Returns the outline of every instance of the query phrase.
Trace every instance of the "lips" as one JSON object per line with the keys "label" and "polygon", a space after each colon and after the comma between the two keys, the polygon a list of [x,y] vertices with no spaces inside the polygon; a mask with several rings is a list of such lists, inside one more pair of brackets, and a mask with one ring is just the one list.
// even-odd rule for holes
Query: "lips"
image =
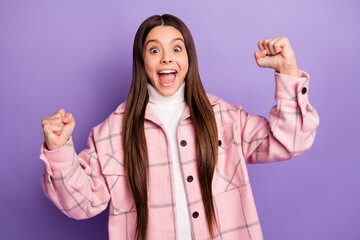
{"label": "lips", "polygon": [[173,69],[166,69],[158,72],[159,79],[159,83],[163,86],[166,87],[170,87],[175,83],[177,74],[177,71]]}

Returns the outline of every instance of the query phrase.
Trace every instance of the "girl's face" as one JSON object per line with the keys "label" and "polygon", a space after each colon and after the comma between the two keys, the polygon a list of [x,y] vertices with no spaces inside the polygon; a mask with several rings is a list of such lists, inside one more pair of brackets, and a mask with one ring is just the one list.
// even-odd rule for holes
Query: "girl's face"
{"label": "girl's face", "polygon": [[162,96],[172,96],[180,87],[184,81],[188,71],[188,56],[186,50],[183,36],[177,29],[171,26],[157,26],[150,31],[146,37],[143,49],[143,55],[146,74],[152,85]]}

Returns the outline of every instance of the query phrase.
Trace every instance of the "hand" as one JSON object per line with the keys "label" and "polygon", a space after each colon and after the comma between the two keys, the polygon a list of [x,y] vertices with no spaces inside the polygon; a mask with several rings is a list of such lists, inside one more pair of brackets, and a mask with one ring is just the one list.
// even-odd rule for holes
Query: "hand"
{"label": "hand", "polygon": [[65,144],[71,136],[73,131],[75,127],[75,120],[71,113],[66,113],[64,109],[60,109],[54,114],[48,117],[43,118],[41,124],[43,129],[45,142],[48,150],[54,150],[59,148]]}
{"label": "hand", "polygon": [[269,39],[263,41],[259,41],[258,44],[260,51],[255,51],[254,55],[257,63],[259,67],[271,68],[275,70],[280,73],[294,76],[298,77],[298,70],[295,55],[293,50],[287,37],[277,37],[277,38]]}

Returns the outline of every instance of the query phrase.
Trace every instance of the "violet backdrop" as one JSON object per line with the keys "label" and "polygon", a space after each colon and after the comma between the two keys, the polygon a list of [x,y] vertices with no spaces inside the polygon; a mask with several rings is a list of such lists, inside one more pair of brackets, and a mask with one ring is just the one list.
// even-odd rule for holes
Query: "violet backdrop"
{"label": "violet backdrop", "polygon": [[274,0],[244,1],[184,0],[180,1],[148,0],[122,1],[118,0],[20,1],[0,0],[0,143],[2,156],[0,168],[0,239],[107,239],[107,210],[92,219],[79,221],[68,218],[57,209],[45,196],[39,184],[44,165],[39,159],[39,152],[43,137],[40,123],[42,118],[64,108],[74,114],[77,124],[73,136],[77,152],[84,148],[91,128],[103,121],[127,96],[131,80],[132,44],[135,33],[140,23],[150,15],[168,13],[176,15],[186,23],[192,32],[197,49],[201,77],[206,91],[225,99],[229,102],[243,105],[246,111],[265,116],[274,103],[274,70],[258,68],[253,55],[260,40],[282,36],[288,37],[296,55],[299,68],[311,74],[309,96],[320,117],[320,125],[313,147],[303,155],[290,161],[260,165],[248,165],[250,179],[264,236],[266,240],[343,239],[360,239],[359,135],[360,131],[359,78],[360,1],[356,0]]}

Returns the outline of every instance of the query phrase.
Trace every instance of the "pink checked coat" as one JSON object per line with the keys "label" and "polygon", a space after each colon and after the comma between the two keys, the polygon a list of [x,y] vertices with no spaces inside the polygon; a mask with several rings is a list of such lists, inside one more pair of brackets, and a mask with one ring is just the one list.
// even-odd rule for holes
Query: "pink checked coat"
{"label": "pink checked coat", "polygon": [[[216,239],[227,239],[258,240],[263,239],[260,225],[253,198],[245,163],[260,163],[284,160],[300,155],[310,148],[314,140],[319,121],[318,115],[308,101],[309,74],[299,70],[299,78],[275,73],[276,85],[276,104],[270,111],[269,121],[259,116],[253,116],[243,110],[241,106],[229,104],[223,100],[209,94],[208,97],[212,105],[218,126],[219,144],[218,162],[214,174],[212,186],[215,211],[219,230],[216,235]],[[89,218],[102,212],[110,202],[108,230],[110,240],[125,239],[134,239],[136,219],[136,210],[127,182],[123,161],[121,129],[125,103],[122,103],[107,119],[92,130],[89,136],[86,149],[76,155],[71,137],[63,147],[53,151],[48,151],[42,146],[40,158],[46,165],[41,181],[45,194],[63,213],[72,218],[79,219]],[[147,239],[177,239],[176,207],[171,152],[169,142],[162,124],[150,107],[147,107],[145,117],[145,129],[149,158],[149,178],[148,182],[149,212]],[[186,107],[181,117],[177,132],[181,168],[188,206],[192,238],[198,240],[209,239],[197,171],[194,130],[188,108]]]}

